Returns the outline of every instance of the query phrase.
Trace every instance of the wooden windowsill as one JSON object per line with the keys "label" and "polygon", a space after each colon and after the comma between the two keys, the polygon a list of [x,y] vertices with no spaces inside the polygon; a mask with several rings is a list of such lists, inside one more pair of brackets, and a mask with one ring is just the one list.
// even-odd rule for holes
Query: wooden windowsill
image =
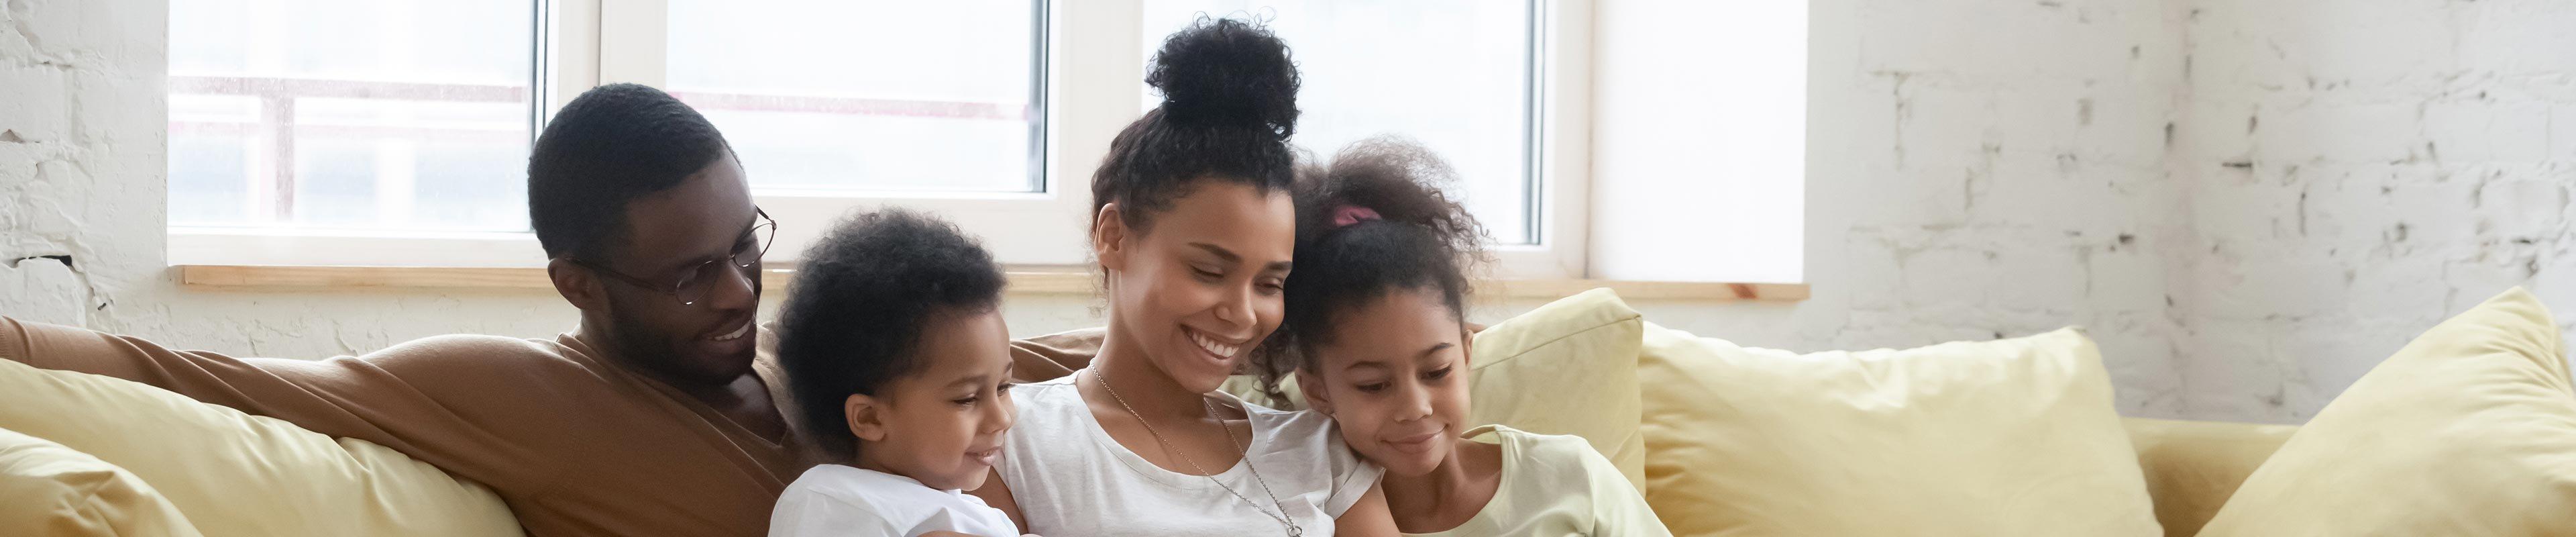
{"label": "wooden windowsill", "polygon": [[[174,267],[183,286],[205,289],[420,289],[550,290],[552,286],[542,268],[385,267],[335,266],[181,265]],[[1487,297],[1553,299],[1605,286],[1629,300],[1730,300],[1797,301],[1810,297],[1807,284],[1666,282],[1577,279],[1529,279],[1480,281],[1478,293]],[[1011,294],[1086,295],[1095,293],[1094,275],[1085,272],[1053,270],[1013,270],[1008,273]],[[762,272],[764,288],[785,289],[792,279],[793,269],[773,269]]]}

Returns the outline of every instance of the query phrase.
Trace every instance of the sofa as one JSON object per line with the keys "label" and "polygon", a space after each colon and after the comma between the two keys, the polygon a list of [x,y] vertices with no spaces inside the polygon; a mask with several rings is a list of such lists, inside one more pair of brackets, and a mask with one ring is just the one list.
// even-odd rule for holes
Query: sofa
{"label": "sofa", "polygon": [[[2076,329],[1988,342],[1957,342],[1914,349],[1800,354],[1742,347],[1655,326],[1606,290],[1595,289],[1493,325],[1478,334],[1471,363],[1475,418],[1542,433],[1579,434],[1620,465],[1677,535],[1891,534],[2197,535],[2229,505],[2232,496],[2302,431],[2300,427],[2118,417],[2111,408],[2110,387],[2094,346]],[[35,369],[0,359],[0,535],[504,535],[520,533],[504,505],[488,490],[371,443],[332,438],[118,379]],[[1088,358],[1082,335],[1037,337],[1018,358],[1069,370]]]}

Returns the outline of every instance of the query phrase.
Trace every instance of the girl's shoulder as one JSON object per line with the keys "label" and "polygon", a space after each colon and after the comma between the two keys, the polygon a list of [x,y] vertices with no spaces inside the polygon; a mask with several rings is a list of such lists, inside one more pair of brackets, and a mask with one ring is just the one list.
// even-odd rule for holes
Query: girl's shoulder
{"label": "girl's shoulder", "polygon": [[1582,476],[1597,473],[1620,475],[1618,468],[1581,436],[1533,433],[1497,424],[1479,427],[1468,432],[1465,436],[1471,440],[1502,445],[1507,466],[1535,467],[1552,474]]}

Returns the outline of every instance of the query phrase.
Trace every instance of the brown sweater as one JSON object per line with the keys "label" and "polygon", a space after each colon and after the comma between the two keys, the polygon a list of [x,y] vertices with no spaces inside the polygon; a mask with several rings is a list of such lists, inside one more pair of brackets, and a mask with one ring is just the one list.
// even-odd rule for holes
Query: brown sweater
{"label": "brown sweater", "polygon": [[[531,535],[763,535],[773,503],[787,484],[819,458],[794,419],[785,438],[763,438],[685,394],[605,359],[597,348],[569,334],[547,340],[461,335],[428,337],[362,356],[317,361],[231,357],[208,352],[173,350],[136,338],[0,317],[0,356],[42,368],[101,374],[150,384],[202,401],[288,421],[317,433],[376,442],[496,490]],[[782,376],[771,356],[772,335],[764,329],[755,371],[787,416],[794,416]]]}

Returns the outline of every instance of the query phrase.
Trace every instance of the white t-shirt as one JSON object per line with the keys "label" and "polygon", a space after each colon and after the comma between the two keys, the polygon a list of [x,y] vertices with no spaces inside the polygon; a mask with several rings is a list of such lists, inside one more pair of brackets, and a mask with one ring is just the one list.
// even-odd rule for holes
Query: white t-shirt
{"label": "white t-shirt", "polygon": [[1615,465],[1597,452],[1581,436],[1532,434],[1496,424],[1470,430],[1465,436],[1474,441],[1499,444],[1502,451],[1501,482],[1493,498],[1474,516],[1454,529],[1417,536],[1644,536],[1667,537],[1671,535],[1640,494]]}
{"label": "white t-shirt", "polygon": [[[1286,527],[1265,512],[1278,513],[1271,494],[1308,537],[1332,536],[1334,520],[1365,495],[1383,472],[1347,450],[1330,418],[1311,412],[1285,412],[1250,404],[1221,392],[1215,395],[1245,410],[1253,431],[1244,461],[1214,476],[1259,505],[1257,509],[1204,477],[1161,469],[1112,439],[1093,416],[1072,380],[1089,376],[1087,370],[1053,380],[1013,388],[1018,416],[996,468],[1013,495],[1031,533],[1052,536],[1202,536],[1235,535],[1275,537],[1285,535]],[[1270,490],[1266,494],[1245,463],[1256,468]]]}
{"label": "white t-shirt", "polygon": [[1014,537],[1021,534],[1005,513],[984,503],[981,499],[955,490],[934,489],[908,477],[842,465],[826,464],[809,469],[787,487],[774,508],[768,532],[769,537],[840,537],[915,536],[932,531],[949,531],[988,537]]}

